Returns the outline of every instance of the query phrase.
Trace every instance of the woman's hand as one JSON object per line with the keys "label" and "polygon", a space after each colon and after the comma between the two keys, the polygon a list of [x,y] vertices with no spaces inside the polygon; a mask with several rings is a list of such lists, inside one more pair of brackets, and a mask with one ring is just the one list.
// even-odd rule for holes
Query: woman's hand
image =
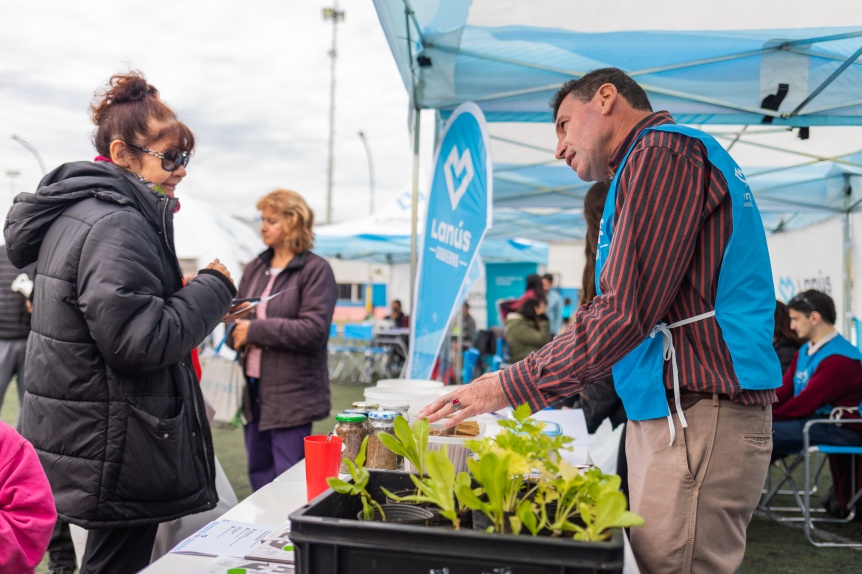
{"label": "woman's hand", "polygon": [[219,258],[215,258],[211,263],[206,266],[206,269],[212,269],[219,272],[225,276],[232,284],[234,283],[228,270],[224,264],[220,263]]}
{"label": "woman's hand", "polygon": [[235,326],[232,332],[232,336],[234,345],[234,348],[238,350],[246,346],[249,326],[252,321],[241,319],[236,321],[235,322]]}

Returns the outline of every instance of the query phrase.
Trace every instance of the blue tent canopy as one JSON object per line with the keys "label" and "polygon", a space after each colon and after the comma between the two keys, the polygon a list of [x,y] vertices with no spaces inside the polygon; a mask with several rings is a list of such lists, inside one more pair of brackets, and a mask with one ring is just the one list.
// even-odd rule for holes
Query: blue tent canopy
{"label": "blue tent canopy", "polygon": [[[808,4],[794,0],[763,0],[756,5],[740,0],[730,0],[693,11],[685,1],[669,0],[657,6],[631,0],[610,0],[593,11],[579,10],[579,3],[543,0],[526,3],[513,0],[373,0],[396,63],[416,109],[435,108],[443,120],[460,102],[475,101],[483,110],[489,123],[494,161],[494,225],[488,237],[529,237],[535,239],[579,239],[583,237],[582,200],[590,185],[553,158],[554,137],[548,100],[563,82],[599,67],[614,66],[624,69],[646,88],[654,108],[670,110],[677,122],[709,127],[713,124],[748,125],[768,121],[773,132],[812,126],[812,132],[821,138],[826,126],[862,126],[862,25],[846,26],[858,20],[858,9],[851,1],[827,0],[813,14]],[[739,145],[732,152],[746,173],[761,208],[766,227],[774,232],[796,228],[858,208],[858,179],[851,176],[862,167],[862,155],[834,158],[822,153],[803,152],[803,165],[773,167],[749,160]],[[788,86],[780,106],[763,106],[764,97],[778,93],[780,83]],[[756,146],[763,131],[756,128],[746,133]],[[740,136],[723,134],[726,145],[732,146]],[[753,22],[776,26],[750,29]],[[850,186],[850,195],[835,192]]]}
{"label": "blue tent canopy", "polygon": [[[756,124],[766,117],[776,125],[807,126],[832,125],[862,125],[862,66],[855,62],[862,52],[862,25],[846,25],[858,20],[858,12],[847,2],[827,2],[814,14],[805,3],[766,1],[777,11],[764,20],[762,29],[719,29],[707,6],[692,10],[689,4],[657,6],[612,0],[591,8],[620,29],[596,32],[602,21],[591,24],[582,3],[535,0],[528,3],[502,0],[373,0],[397,64],[417,108],[439,109],[444,117],[462,101],[479,103],[488,121],[549,121],[547,102],[562,82],[597,68],[612,66],[624,69],[644,87],[656,109],[669,109],[681,124]],[[754,10],[750,3],[734,1],[720,6],[740,28],[752,21]],[[780,83],[788,84],[788,92],[777,109],[762,106],[763,97],[777,92]],[[665,10],[664,29],[645,29],[647,17]],[[780,18],[797,26],[767,28]],[[683,22],[684,29],[671,29]]]}

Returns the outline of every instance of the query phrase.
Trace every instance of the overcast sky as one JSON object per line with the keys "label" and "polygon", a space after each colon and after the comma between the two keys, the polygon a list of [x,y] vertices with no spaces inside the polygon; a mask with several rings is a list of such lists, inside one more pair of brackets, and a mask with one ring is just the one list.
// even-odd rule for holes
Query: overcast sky
{"label": "overcast sky", "polygon": [[[34,191],[41,176],[35,157],[9,135],[17,134],[38,149],[49,170],[65,162],[92,159],[95,155],[90,139],[94,128],[87,113],[94,94],[114,73],[140,69],[197,136],[197,150],[177,194],[212,200],[230,211],[253,216],[256,199],[275,187],[288,187],[303,194],[323,222],[325,208],[332,24],[323,20],[322,9],[334,0],[244,0],[102,2],[57,0],[3,1],[0,16],[0,197],[7,206],[12,191]],[[357,132],[364,130],[372,151],[376,184],[375,202],[380,207],[410,188],[411,150],[407,121],[407,96],[370,0],[339,2],[347,17],[338,30],[333,221],[341,221],[369,214],[369,180],[367,155]],[[423,164],[422,184],[427,180],[427,170]]]}

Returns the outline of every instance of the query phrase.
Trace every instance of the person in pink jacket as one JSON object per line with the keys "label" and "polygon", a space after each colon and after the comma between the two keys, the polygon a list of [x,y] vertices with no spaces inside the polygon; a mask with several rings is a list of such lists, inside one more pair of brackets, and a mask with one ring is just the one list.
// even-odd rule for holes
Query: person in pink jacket
{"label": "person in pink jacket", "polygon": [[44,556],[57,516],[51,488],[34,448],[9,425],[0,420],[0,572],[31,573]]}

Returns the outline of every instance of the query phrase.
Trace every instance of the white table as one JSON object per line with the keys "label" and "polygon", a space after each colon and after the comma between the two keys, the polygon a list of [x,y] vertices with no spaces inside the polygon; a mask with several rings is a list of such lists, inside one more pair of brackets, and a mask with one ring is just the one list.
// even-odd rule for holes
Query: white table
{"label": "white table", "polygon": [[[224,514],[221,518],[251,523],[278,525],[286,521],[289,514],[306,503],[305,463],[302,461],[259,490],[255,492]],[[191,571],[204,565],[213,559],[212,557],[190,556],[169,553],[141,572],[148,574],[177,574]]]}

